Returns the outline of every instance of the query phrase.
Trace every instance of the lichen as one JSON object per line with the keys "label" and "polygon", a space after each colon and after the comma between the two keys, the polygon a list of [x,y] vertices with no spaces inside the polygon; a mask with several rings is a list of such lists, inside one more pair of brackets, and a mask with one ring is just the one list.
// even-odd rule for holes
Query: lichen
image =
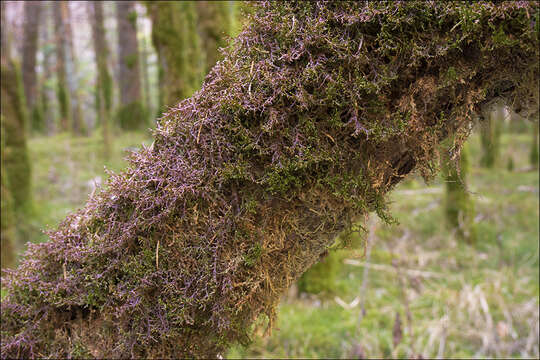
{"label": "lichen", "polygon": [[[538,7],[534,2],[483,3],[423,2],[261,2],[242,31],[207,77],[200,91],[174,106],[159,119],[153,146],[131,154],[130,166],[121,174],[112,174],[106,186],[89,200],[85,207],[67,217],[50,235],[51,241],[30,246],[19,268],[1,279],[9,294],[2,302],[2,357],[70,357],[74,337],[93,357],[205,357],[217,357],[232,343],[249,343],[253,322],[263,313],[273,325],[278,302],[283,292],[333,244],[336,236],[361,216],[375,210],[385,220],[391,219],[385,205],[386,194],[408,174],[415,170],[428,179],[436,173],[440,142],[451,135],[457,150],[469,134],[473,117],[483,103],[499,96],[538,103],[538,63],[538,34],[531,22]],[[496,43],[488,23],[501,24],[506,35],[519,39],[519,43]],[[456,69],[456,79],[446,77],[451,66]]]}

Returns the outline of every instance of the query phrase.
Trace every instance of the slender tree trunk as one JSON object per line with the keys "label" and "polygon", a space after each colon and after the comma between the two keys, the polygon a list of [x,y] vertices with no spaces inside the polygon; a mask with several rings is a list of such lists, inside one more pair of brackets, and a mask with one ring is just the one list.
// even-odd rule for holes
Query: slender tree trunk
{"label": "slender tree trunk", "polygon": [[[4,17],[2,17],[2,31],[1,76],[1,108],[3,140],[2,168],[6,170],[6,180],[9,192],[13,199],[13,206],[19,222],[24,222],[25,216],[29,214],[32,208],[31,195],[31,170],[26,139],[28,116],[25,100],[22,76],[19,65],[11,58],[8,29]],[[2,15],[5,16],[5,4],[2,2]]]}
{"label": "slender tree trunk", "polygon": [[205,59],[205,65],[204,74],[208,73],[211,69],[221,57],[219,53],[219,49],[227,46],[227,36],[231,36],[231,7],[228,1],[196,1],[196,7],[198,28],[201,38],[201,43],[204,51]]}
{"label": "slender tree trunk", "polygon": [[69,2],[66,2],[65,11],[65,18],[64,22],[65,28],[66,44],[69,51],[69,56],[67,57],[68,79],[67,77],[71,100],[73,119],[72,129],[75,135],[87,135],[87,130],[83,116],[80,83],[79,77],[80,75],[77,57],[74,46],[73,37],[72,16]]}
{"label": "slender tree trunk", "polygon": [[139,51],[137,37],[137,15],[134,1],[121,1],[116,3],[116,10],[118,29],[119,78],[120,94],[120,107],[118,111],[118,121],[121,128],[126,129],[139,129],[143,128],[147,125],[146,116],[146,112],[141,95],[141,81],[139,59]]}
{"label": "slender tree trunk", "polygon": [[189,96],[201,86],[203,77],[203,52],[201,48],[199,36],[197,32],[197,16],[194,2],[184,2],[148,1],[147,5],[152,19],[152,40],[158,54],[159,68],[159,112],[165,111],[166,108]]}
{"label": "slender tree trunk", "polygon": [[484,120],[480,128],[481,141],[482,147],[482,156],[480,160],[481,165],[487,168],[494,168],[500,156],[500,138],[504,124],[504,110],[502,106],[498,104],[488,110],[489,111],[484,112]]}
{"label": "slender tree trunk", "polygon": [[38,32],[43,4],[37,1],[24,1],[24,23],[23,46],[22,68],[23,82],[27,105],[30,116],[30,124],[32,129],[39,131],[43,131],[44,127],[43,120],[43,116],[38,102],[39,94],[37,83],[37,79],[36,60],[38,44]]}
{"label": "slender tree trunk", "polygon": [[43,55],[43,60],[42,65],[43,69],[43,73],[39,83],[41,106],[44,121],[44,125],[48,134],[52,134],[56,131],[55,116],[55,110],[53,106],[54,98],[54,89],[52,86],[51,82],[53,75],[53,70],[54,66],[53,62],[54,40],[51,36],[51,32],[49,19],[51,18],[52,13],[52,9],[50,6],[50,2],[45,2],[42,11],[43,16],[41,36],[42,34],[41,40],[44,46],[42,51]]}
{"label": "slender tree trunk", "polygon": [[141,44],[141,68],[143,84],[144,94],[144,98],[145,108],[147,109],[147,113],[150,114],[152,113],[152,107],[150,95],[149,67],[148,62],[148,56],[149,50],[147,36],[143,36]]}
{"label": "slender tree trunk", "polygon": [[539,167],[539,120],[538,118],[534,120],[533,129],[532,140],[529,159],[530,159],[530,163],[533,168],[536,169]]}
{"label": "slender tree trunk", "polygon": [[60,131],[71,131],[72,127],[72,117],[70,93],[68,86],[66,65],[67,61],[67,41],[66,34],[67,30],[65,22],[68,3],[63,1],[54,1],[53,6],[55,27],[56,57],[57,79],[57,95],[59,106],[60,117],[59,126]]}
{"label": "slender tree trunk", "polygon": [[103,147],[104,156],[107,160],[110,156],[111,148],[110,120],[112,91],[112,83],[108,66],[108,61],[109,51],[105,36],[105,32],[103,10],[103,3],[96,1],[89,4],[89,9],[92,28],[92,35],[97,71],[97,78],[96,85],[98,113],[102,130],[104,146]]}
{"label": "slender tree trunk", "polygon": [[447,147],[444,153],[442,168],[444,176],[446,188],[445,205],[445,211],[447,223],[450,229],[455,229],[458,238],[464,240],[470,244],[476,243],[476,232],[474,224],[475,211],[473,200],[470,195],[467,188],[467,178],[470,167],[468,149],[466,144],[462,148],[458,165],[449,158],[450,149]]}
{"label": "slender tree trunk", "polygon": [[[0,249],[1,253],[0,258],[0,269],[11,267],[14,265],[15,255],[14,247],[15,241],[14,218],[12,198],[9,189],[7,171],[4,163],[5,155],[5,138],[6,136],[4,128],[4,111],[2,108],[2,113],[0,117],[0,165],[1,169],[0,174],[1,179],[0,186],[0,206]],[[10,56],[7,32],[7,23],[5,18],[6,14],[6,2],[1,2],[1,25],[2,29],[1,36],[2,70],[5,64],[7,67],[7,60]],[[4,92],[2,86],[2,96]]]}

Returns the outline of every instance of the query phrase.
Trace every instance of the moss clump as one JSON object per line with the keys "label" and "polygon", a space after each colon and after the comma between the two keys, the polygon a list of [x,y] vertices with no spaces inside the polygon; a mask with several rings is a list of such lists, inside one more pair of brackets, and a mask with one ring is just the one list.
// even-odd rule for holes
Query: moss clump
{"label": "moss clump", "polygon": [[[66,218],[50,236],[52,241],[31,246],[19,268],[2,279],[8,293],[2,304],[2,357],[70,357],[75,342],[95,357],[217,357],[232,343],[249,343],[253,322],[264,313],[273,325],[278,300],[292,282],[296,281],[358,217],[375,210],[386,220],[385,195],[410,172],[417,171],[428,178],[436,172],[440,142],[451,135],[457,150],[468,134],[476,111],[487,101],[499,96],[537,101],[538,55],[538,37],[529,17],[539,9],[536,2],[491,4],[460,2],[264,2],[259,4],[244,29],[207,77],[200,91],[171,108],[158,122],[153,146],[132,154],[128,170],[111,176],[106,187],[92,197],[84,208]],[[497,43],[489,24],[499,26],[519,43]],[[276,187],[275,177],[288,180],[285,187]],[[457,69],[455,79],[445,77],[450,67]]]}
{"label": "moss clump", "polygon": [[135,101],[127,105],[124,105],[119,108],[116,115],[117,122],[121,129],[126,130],[131,130],[146,129],[148,126],[147,118],[148,118],[147,112],[143,104],[139,101]]}

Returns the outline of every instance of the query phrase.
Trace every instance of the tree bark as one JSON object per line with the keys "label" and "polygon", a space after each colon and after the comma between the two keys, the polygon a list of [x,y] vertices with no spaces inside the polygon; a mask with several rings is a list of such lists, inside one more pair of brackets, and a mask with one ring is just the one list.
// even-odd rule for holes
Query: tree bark
{"label": "tree bark", "polygon": [[146,127],[146,113],[141,96],[141,81],[139,59],[139,51],[137,37],[137,14],[135,8],[135,2],[131,1],[122,1],[116,3],[116,10],[118,30],[119,81],[120,99],[120,108],[118,112],[118,117],[119,125],[124,129],[139,129]]}
{"label": "tree bark", "polygon": [[67,61],[67,37],[66,39],[67,30],[65,20],[66,20],[68,3],[63,1],[56,2],[53,2],[53,11],[55,26],[56,60],[57,74],[57,95],[59,106],[60,117],[59,126],[60,131],[71,131],[73,126],[70,93],[68,86],[66,65]]}
{"label": "tree bark", "polygon": [[75,51],[73,39],[72,16],[69,2],[66,2],[64,23],[65,29],[66,44],[69,51],[67,59],[68,70],[68,87],[70,92],[70,96],[72,108],[71,107],[73,121],[72,128],[74,134],[79,135],[86,135],[87,133],[86,125],[84,121],[82,109],[82,103],[79,76],[80,76],[78,62]]}
{"label": "tree bark", "polygon": [[24,90],[31,120],[31,128],[41,132],[44,129],[43,118],[39,105],[38,98],[37,77],[36,60],[38,44],[38,32],[42,9],[43,4],[37,1],[26,1],[24,4],[24,23],[23,50],[22,69]]}
{"label": "tree bark", "polygon": [[203,79],[203,54],[197,29],[197,16],[194,2],[189,2],[148,1],[147,4],[152,21],[152,41],[158,54],[159,68],[159,111],[162,112],[179,101],[186,98],[199,88]]}
{"label": "tree bark", "polygon": [[[273,325],[280,296],[310,266],[319,260],[340,232],[350,228],[354,220],[374,210],[383,220],[390,221],[384,196],[411,171],[418,171],[428,179],[435,175],[440,142],[451,135],[458,149],[466,138],[478,108],[495,97],[521,98],[538,105],[538,36],[531,24],[539,5],[533,2],[509,2],[482,6],[463,2],[316,2],[263,2],[223,59],[211,71],[200,91],[169,110],[159,121],[152,146],[133,153],[127,170],[111,176],[107,187],[90,198],[86,206],[63,221],[47,243],[32,245],[18,268],[2,281],[8,293],[2,302],[2,357],[96,357],[217,358],[231,343],[249,343],[254,321],[263,313]],[[505,40],[486,23],[507,31]],[[471,21],[463,22],[464,13]]]}
{"label": "tree bark", "polygon": [[206,74],[216,63],[221,57],[219,51],[220,48],[224,48],[227,44],[227,36],[231,36],[231,6],[228,1],[196,1],[197,22],[201,38],[201,42],[205,56],[205,66],[204,73]]}
{"label": "tree bark", "polygon": [[447,145],[444,149],[443,158],[443,166],[442,166],[446,189],[445,196],[445,211],[447,224],[450,229],[455,231],[458,239],[463,240],[472,245],[476,243],[477,236],[474,222],[475,214],[475,209],[474,202],[470,195],[467,185],[467,178],[470,167],[468,149],[466,145],[462,147],[458,159],[451,159],[451,147]]}
{"label": "tree bark", "polygon": [[89,4],[89,10],[92,28],[92,35],[97,71],[96,91],[97,93],[97,103],[99,118],[99,122],[102,128],[104,157],[107,159],[110,157],[111,147],[110,120],[112,93],[112,83],[108,65],[109,50],[106,42],[103,11],[103,4],[100,2],[93,2]]}

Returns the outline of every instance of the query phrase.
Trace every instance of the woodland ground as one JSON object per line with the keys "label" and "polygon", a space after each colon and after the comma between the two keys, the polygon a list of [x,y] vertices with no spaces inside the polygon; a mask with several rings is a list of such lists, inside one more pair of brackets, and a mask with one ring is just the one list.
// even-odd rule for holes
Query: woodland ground
{"label": "woodland ground", "polygon": [[[504,134],[502,138],[502,156],[497,169],[487,170],[478,166],[481,151],[479,137],[475,133],[469,141],[472,168],[469,177],[469,189],[476,202],[478,242],[473,246],[458,241],[446,227],[443,215],[444,181],[439,177],[428,186],[419,178],[413,177],[399,185],[391,195],[391,211],[400,225],[385,225],[377,218],[369,223],[372,250],[370,256],[364,255],[363,245],[357,250],[338,250],[342,262],[333,293],[313,295],[289,293],[280,304],[278,321],[270,337],[256,338],[248,348],[234,347],[227,355],[232,358],[249,357],[275,358],[294,357],[338,358],[361,357],[539,357],[539,177],[537,171],[518,171],[528,166],[528,154],[531,138],[529,134]],[[35,214],[30,221],[30,232],[34,241],[44,241],[48,238],[39,229],[55,226],[69,212],[83,205],[96,183],[104,182],[107,176],[99,154],[101,143],[98,135],[86,138],[73,138],[67,134],[51,137],[34,137],[29,142],[33,172],[33,193],[35,204]],[[149,136],[138,133],[125,133],[115,138],[113,156],[107,164],[108,169],[118,171],[125,167],[126,150],[134,149],[143,142],[148,146],[151,142]],[[511,172],[505,168],[510,156],[513,160],[515,170]],[[366,263],[370,268],[364,276]]]}

